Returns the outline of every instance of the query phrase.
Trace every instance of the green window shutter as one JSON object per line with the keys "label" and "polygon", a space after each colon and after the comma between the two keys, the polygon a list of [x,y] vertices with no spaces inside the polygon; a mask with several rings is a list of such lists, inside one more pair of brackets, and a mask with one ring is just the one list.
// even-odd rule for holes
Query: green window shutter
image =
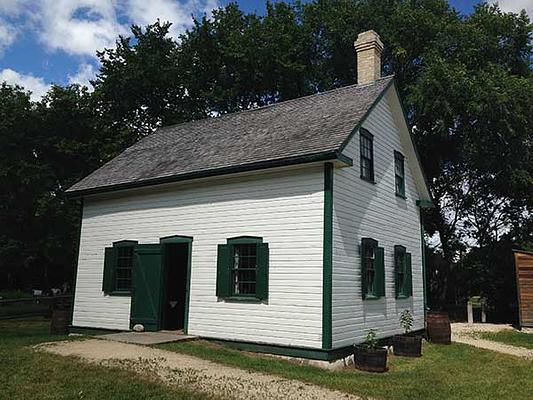
{"label": "green window shutter", "polygon": [[412,296],[412,262],[411,253],[406,253],[405,262],[405,273],[406,285],[405,283],[406,289],[406,295],[408,296]]}
{"label": "green window shutter", "polygon": [[230,250],[231,246],[227,245],[220,244],[218,245],[217,266],[217,271],[216,294],[217,296],[222,298],[230,296],[231,266],[230,254]]}
{"label": "green window shutter", "polygon": [[107,294],[113,292],[115,289],[115,276],[116,254],[116,249],[112,247],[105,248],[104,265],[103,283],[102,288],[103,292]]}
{"label": "green window shutter", "polygon": [[376,276],[375,295],[380,297],[385,296],[385,275],[384,270],[385,272],[384,263],[384,247],[377,247],[376,252],[375,266]]}
{"label": "green window shutter", "polygon": [[263,300],[268,298],[268,286],[269,264],[269,250],[268,243],[257,243],[257,251],[258,259],[256,277],[256,298]]}

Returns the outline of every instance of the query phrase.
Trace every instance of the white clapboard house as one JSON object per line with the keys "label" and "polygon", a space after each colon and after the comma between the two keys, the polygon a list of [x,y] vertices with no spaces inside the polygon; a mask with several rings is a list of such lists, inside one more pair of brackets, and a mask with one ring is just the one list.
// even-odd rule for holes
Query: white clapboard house
{"label": "white clapboard house", "polygon": [[414,317],[414,329],[424,328],[424,271],[421,208],[432,204],[393,78],[380,76],[382,43],[373,30],[360,35],[356,41],[358,84],[247,111],[160,128],[70,188],[70,195],[84,199],[72,324],[73,328],[93,328],[125,331],[140,323],[146,330],[181,329],[188,334],[222,341],[251,350],[328,360],[339,357],[364,338],[368,329],[375,328],[380,338],[401,332],[397,319],[403,310],[410,309]]}

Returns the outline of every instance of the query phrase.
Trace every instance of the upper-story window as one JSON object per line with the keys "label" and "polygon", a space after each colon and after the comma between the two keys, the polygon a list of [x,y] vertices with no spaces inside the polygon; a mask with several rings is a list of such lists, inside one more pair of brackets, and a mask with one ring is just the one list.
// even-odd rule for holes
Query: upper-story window
{"label": "upper-story window", "polygon": [[394,152],[395,166],[395,191],[396,195],[405,198],[405,181],[404,160],[404,156],[400,152],[396,151]]}
{"label": "upper-story window", "polygon": [[374,167],[373,144],[373,138],[372,134],[365,129],[360,129],[360,164],[361,178],[373,182],[374,180]]}

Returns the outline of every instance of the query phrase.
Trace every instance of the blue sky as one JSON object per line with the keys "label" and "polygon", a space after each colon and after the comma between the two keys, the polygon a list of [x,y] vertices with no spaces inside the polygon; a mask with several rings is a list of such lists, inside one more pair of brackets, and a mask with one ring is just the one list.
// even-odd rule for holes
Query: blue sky
{"label": "blue sky", "polygon": [[[95,51],[106,46],[112,46],[118,34],[127,34],[129,25],[133,23],[144,25],[153,22],[157,18],[169,20],[174,23],[172,34],[176,36],[191,25],[191,14],[200,15],[207,13],[215,7],[227,4],[232,0],[0,0],[0,81],[6,81],[11,84],[17,83],[32,91],[34,99],[38,99],[48,88],[51,83],[63,84],[74,83],[87,84],[89,79],[93,78],[98,68]],[[529,14],[533,16],[533,0],[500,0],[499,4],[505,11],[516,11],[522,8],[528,9]],[[242,0],[237,2],[243,10],[264,13],[266,0]],[[451,5],[461,12],[467,14],[479,0],[451,0]]]}

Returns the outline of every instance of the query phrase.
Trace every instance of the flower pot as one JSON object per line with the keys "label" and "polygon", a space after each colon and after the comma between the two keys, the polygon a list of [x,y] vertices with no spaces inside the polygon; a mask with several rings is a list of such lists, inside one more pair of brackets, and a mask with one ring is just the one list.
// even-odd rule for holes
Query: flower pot
{"label": "flower pot", "polygon": [[451,327],[449,317],[447,312],[436,312],[428,312],[426,317],[428,338],[431,342],[441,344],[451,344]]}
{"label": "flower pot", "polygon": [[387,349],[379,347],[373,349],[363,346],[354,346],[354,363],[356,368],[360,370],[372,372],[385,372],[387,369]]}
{"label": "flower pot", "polygon": [[403,335],[395,335],[393,338],[393,347],[394,355],[398,356],[415,357],[420,357],[422,354],[422,338],[419,336],[405,334]]}

